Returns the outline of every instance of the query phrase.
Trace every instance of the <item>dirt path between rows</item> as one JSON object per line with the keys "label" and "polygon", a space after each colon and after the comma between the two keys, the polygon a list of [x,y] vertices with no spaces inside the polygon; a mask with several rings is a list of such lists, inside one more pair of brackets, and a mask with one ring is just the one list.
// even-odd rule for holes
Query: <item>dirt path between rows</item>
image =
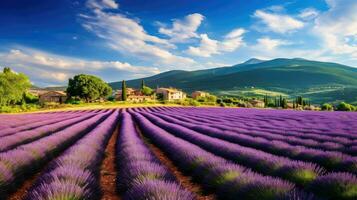
{"label": "dirt path between rows", "polygon": [[192,181],[190,176],[187,176],[181,172],[171,160],[167,157],[163,151],[162,151],[157,147],[148,141],[148,139],[144,137],[140,130],[136,125],[137,132],[138,131],[142,138],[148,146],[149,148],[160,161],[160,162],[164,164],[176,178],[181,185],[188,190],[195,194],[197,200],[216,200],[216,198],[214,194],[205,194],[203,193],[203,189],[199,184],[195,183]]}
{"label": "dirt path between rows", "polygon": [[116,176],[117,176],[115,164],[115,147],[119,132],[119,125],[115,130],[109,141],[105,151],[105,158],[102,163],[101,167],[100,176],[100,184],[102,191],[103,195],[101,199],[104,200],[119,200],[121,199],[118,195],[116,188]]}
{"label": "dirt path between rows", "polygon": [[[29,191],[29,190],[33,185],[37,179],[40,175],[42,171],[43,170],[39,170],[37,173],[30,177],[26,179],[14,193],[10,194],[10,196],[6,199],[9,200],[20,200],[24,199],[27,194]],[[45,166],[44,169],[46,168]]]}

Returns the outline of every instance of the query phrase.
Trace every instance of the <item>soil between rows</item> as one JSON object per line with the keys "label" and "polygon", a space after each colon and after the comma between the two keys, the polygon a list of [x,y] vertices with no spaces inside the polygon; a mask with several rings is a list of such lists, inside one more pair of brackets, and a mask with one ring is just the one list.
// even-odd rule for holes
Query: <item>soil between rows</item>
{"label": "soil between rows", "polygon": [[204,194],[203,189],[199,184],[195,183],[191,180],[191,177],[186,175],[180,171],[176,165],[165,155],[166,154],[153,144],[149,142],[149,139],[145,138],[142,133],[138,126],[136,126],[136,128],[141,137],[145,142],[156,157],[159,159],[161,163],[165,165],[176,178],[181,185],[186,189],[190,191],[196,195],[196,199],[199,200],[215,200],[216,198],[214,194]]}
{"label": "soil between rows", "polygon": [[102,163],[101,167],[100,176],[100,184],[102,191],[103,195],[101,199],[104,200],[119,200],[121,199],[118,195],[116,188],[116,175],[117,177],[115,162],[115,152],[116,142],[118,137],[119,131],[119,125],[115,130],[109,141],[105,151],[105,158]]}

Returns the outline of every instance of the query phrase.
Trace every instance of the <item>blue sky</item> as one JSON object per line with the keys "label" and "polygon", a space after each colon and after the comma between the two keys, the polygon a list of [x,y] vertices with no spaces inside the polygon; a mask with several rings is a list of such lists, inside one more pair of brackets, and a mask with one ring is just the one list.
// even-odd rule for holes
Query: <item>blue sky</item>
{"label": "blue sky", "polygon": [[80,1],[68,0],[5,0],[0,2],[0,68],[8,66],[19,72],[27,73],[34,84],[41,86],[65,85],[70,77],[79,73],[94,74],[109,82],[127,79],[139,78],[174,69],[192,70],[234,65],[253,57],[263,59],[271,59],[280,57],[293,58],[298,57],[315,60],[335,62],[357,67],[357,0],[313,0],[309,1],[295,0],[288,1],[284,0],[154,0],[84,0]]}

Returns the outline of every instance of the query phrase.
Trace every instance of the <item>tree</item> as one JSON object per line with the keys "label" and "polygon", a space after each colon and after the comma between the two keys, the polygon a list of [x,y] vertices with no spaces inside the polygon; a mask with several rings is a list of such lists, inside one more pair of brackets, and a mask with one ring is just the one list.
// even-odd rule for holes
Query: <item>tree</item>
{"label": "tree", "polygon": [[279,107],[283,107],[283,99],[281,94],[279,97]]}
{"label": "tree", "polygon": [[9,68],[5,67],[2,73],[0,73],[0,106],[3,106],[12,105],[23,101],[23,98],[26,91],[31,87],[31,83],[29,79],[25,74],[12,72],[13,71]]}
{"label": "tree", "polygon": [[264,103],[265,107],[268,107],[268,96],[269,95],[265,94],[264,99]]}
{"label": "tree", "polygon": [[90,102],[101,98],[105,98],[109,96],[112,92],[112,88],[109,85],[99,78],[93,75],[79,74],[69,79],[69,81],[67,89],[67,93],[69,97],[76,97],[82,99],[83,99],[87,102]]}
{"label": "tree", "polygon": [[326,103],[322,105],[321,108],[322,110],[329,111],[333,111],[333,106],[330,104]]}
{"label": "tree", "polygon": [[355,109],[356,108],[352,105],[344,102],[342,102],[337,106],[337,110],[340,111],[354,111]]}
{"label": "tree", "polygon": [[286,98],[282,98],[282,106],[281,104],[282,108],[286,109],[288,107],[288,103]]}
{"label": "tree", "polygon": [[123,80],[122,83],[122,101],[126,101],[127,99],[127,89],[125,80]]}
{"label": "tree", "polygon": [[296,104],[299,105],[304,106],[304,102],[303,97],[299,96],[298,96],[296,100]]}
{"label": "tree", "polygon": [[152,95],[153,91],[150,87],[144,86],[141,90],[141,92],[145,95],[150,96],[148,95]]}
{"label": "tree", "polygon": [[11,69],[9,67],[5,67],[3,70],[3,72],[4,74],[11,73]]}
{"label": "tree", "polygon": [[145,79],[142,79],[141,84],[141,90],[144,90],[145,85],[144,80]]}

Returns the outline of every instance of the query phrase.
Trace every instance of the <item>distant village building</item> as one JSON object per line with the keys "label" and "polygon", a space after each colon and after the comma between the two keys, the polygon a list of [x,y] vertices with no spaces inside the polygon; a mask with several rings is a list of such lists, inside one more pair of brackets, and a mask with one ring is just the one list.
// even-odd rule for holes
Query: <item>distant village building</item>
{"label": "distant village building", "polygon": [[41,104],[48,103],[57,103],[61,104],[66,102],[65,101],[67,100],[67,94],[65,92],[61,91],[50,91],[43,93],[39,95],[39,101]]}
{"label": "distant village building", "polygon": [[264,101],[253,99],[255,100],[250,100],[249,103],[254,107],[260,108],[264,108],[265,106],[265,105]]}
{"label": "distant village building", "polygon": [[156,94],[161,94],[163,98],[163,100],[170,101],[178,100],[182,100],[186,98],[186,94],[180,90],[173,88],[157,88],[156,90]]}
{"label": "distant village building", "polygon": [[206,92],[200,91],[195,91],[193,92],[192,92],[191,96],[193,99],[204,98],[209,96],[210,94]]}
{"label": "distant village building", "polygon": [[[151,101],[155,100],[155,95],[149,95],[151,96],[145,95],[139,90],[137,90],[132,88],[128,88],[126,89],[127,95],[127,101],[134,102],[144,102]],[[117,90],[114,96],[115,96],[115,99],[119,101],[122,101],[122,90]]]}

